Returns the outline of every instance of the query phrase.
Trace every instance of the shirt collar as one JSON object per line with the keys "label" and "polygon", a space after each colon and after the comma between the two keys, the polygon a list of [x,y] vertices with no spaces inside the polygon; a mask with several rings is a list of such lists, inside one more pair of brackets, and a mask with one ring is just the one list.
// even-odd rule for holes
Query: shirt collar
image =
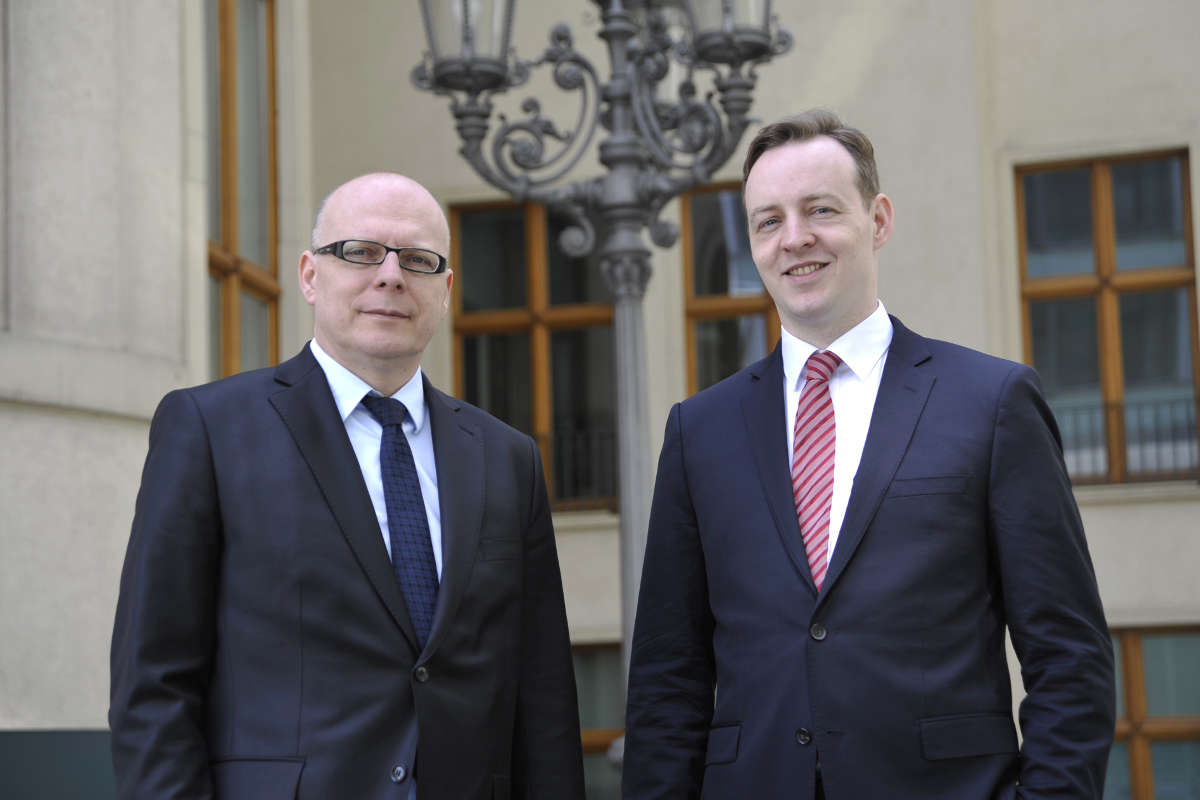
{"label": "shirt collar", "polygon": [[[341,418],[344,423],[360,404],[363,397],[374,391],[365,381],[337,361],[325,351],[314,338],[309,343],[312,352],[325,374]],[[392,396],[404,404],[412,420],[416,433],[421,430],[427,417],[421,368],[418,367],[412,378]]]}
{"label": "shirt collar", "polygon": [[[888,350],[893,334],[893,326],[882,301],[878,301],[876,309],[865,319],[833,342],[826,350],[835,353],[860,381],[869,373]],[[781,343],[786,385],[798,390],[803,385],[805,365],[808,359],[818,348],[783,329],[781,333]]]}

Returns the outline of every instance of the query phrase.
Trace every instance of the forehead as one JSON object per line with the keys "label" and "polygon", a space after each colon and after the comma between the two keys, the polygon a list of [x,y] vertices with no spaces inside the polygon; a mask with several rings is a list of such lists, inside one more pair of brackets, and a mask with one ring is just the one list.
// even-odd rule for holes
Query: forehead
{"label": "forehead", "polygon": [[338,189],[329,199],[323,217],[324,237],[331,240],[355,237],[378,240],[388,244],[412,244],[444,252],[448,247],[448,227],[442,211],[432,196],[416,183],[394,179],[360,179]]}
{"label": "forehead", "polygon": [[857,185],[857,170],[852,156],[841,144],[825,136],[819,136],[805,141],[789,143],[766,151],[756,162],[746,180],[745,191],[746,207],[752,210],[762,205],[788,202],[811,195],[825,195],[847,199],[857,199],[860,195]]}

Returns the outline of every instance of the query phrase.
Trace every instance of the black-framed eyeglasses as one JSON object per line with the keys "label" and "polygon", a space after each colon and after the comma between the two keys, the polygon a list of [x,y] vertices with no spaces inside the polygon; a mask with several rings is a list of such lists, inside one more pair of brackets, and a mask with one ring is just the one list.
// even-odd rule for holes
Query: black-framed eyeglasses
{"label": "black-framed eyeglasses", "polygon": [[316,254],[331,254],[349,263],[361,265],[377,265],[382,263],[389,253],[396,252],[400,267],[411,272],[425,274],[435,274],[444,272],[447,267],[447,261],[445,257],[433,251],[411,247],[390,247],[381,243],[368,240],[351,239],[334,242],[318,248],[312,252]]}

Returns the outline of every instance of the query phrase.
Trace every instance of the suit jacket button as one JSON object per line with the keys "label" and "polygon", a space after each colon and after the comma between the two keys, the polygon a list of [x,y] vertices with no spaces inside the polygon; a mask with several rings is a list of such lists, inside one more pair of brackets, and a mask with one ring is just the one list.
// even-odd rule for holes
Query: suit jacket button
{"label": "suit jacket button", "polygon": [[428,681],[430,676],[429,670],[424,665],[417,667],[414,671],[414,676],[417,681],[423,683]]}
{"label": "suit jacket button", "polygon": [[404,765],[398,764],[392,768],[390,776],[392,781],[395,783],[400,783],[404,781],[407,776],[407,771]]}
{"label": "suit jacket button", "polygon": [[810,634],[811,638],[817,641],[821,641],[825,639],[827,635],[827,629],[819,622],[817,623],[813,623],[810,628]]}
{"label": "suit jacket button", "polygon": [[812,739],[811,733],[806,728],[801,728],[796,731],[795,736],[797,742],[802,745],[808,745]]}

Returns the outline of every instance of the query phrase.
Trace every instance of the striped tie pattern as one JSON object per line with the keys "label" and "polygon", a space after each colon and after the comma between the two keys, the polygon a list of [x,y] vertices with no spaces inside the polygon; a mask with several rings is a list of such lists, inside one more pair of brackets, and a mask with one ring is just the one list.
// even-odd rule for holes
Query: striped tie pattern
{"label": "striped tie pattern", "polygon": [[806,382],[799,399],[794,427],[794,441],[792,459],[792,483],[794,500],[810,569],[817,589],[821,588],[828,564],[829,523],[834,473],[836,432],[835,415],[828,382],[840,363],[839,357],[830,352],[821,351],[813,354],[806,363]]}

